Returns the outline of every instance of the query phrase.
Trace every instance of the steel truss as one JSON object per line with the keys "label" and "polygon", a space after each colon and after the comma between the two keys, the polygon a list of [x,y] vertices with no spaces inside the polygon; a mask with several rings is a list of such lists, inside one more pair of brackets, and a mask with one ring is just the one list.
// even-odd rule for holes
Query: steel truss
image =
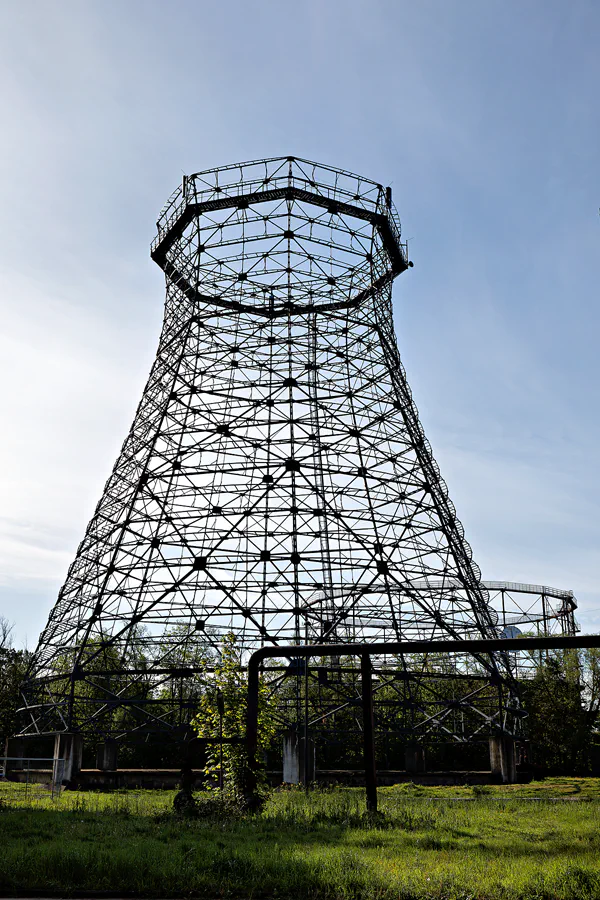
{"label": "steel truss", "polygon": [[[457,639],[497,636],[501,627],[419,420],[396,344],[392,318],[391,282],[411,265],[389,189],[359,176],[288,156],[221,168],[185,177],[161,213],[151,255],[166,274],[165,316],[157,354],[132,426],[38,644],[25,692],[27,734],[80,731],[93,736],[129,737],[185,732],[226,634],[234,633],[243,658],[258,647],[281,644]],[[451,670],[428,658],[399,658],[390,674],[390,692],[405,711],[402,733],[416,727],[466,740],[508,714],[512,685],[508,655],[486,654],[475,663],[466,654]],[[307,674],[272,672],[282,729],[302,720]],[[330,689],[326,709],[344,699]],[[328,677],[334,685],[341,662]]]}

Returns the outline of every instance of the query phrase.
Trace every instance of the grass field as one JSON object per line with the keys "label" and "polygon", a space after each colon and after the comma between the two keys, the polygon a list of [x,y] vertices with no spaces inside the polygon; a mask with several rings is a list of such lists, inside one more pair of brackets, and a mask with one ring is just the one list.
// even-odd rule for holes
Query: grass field
{"label": "grass field", "polygon": [[55,801],[48,795],[39,801],[14,792],[14,785],[0,785],[0,796],[12,797],[0,809],[0,891],[3,895],[32,892],[66,895],[92,891],[153,897],[326,898],[396,900],[414,898],[458,900],[483,897],[495,900],[600,898],[600,780],[564,778],[517,786],[482,789],[464,787],[428,788],[406,785],[380,789],[381,816],[371,822],[365,815],[361,789],[338,789],[312,792],[308,797],[297,791],[275,792],[259,816],[230,820],[176,819],[169,813],[174,792],[138,791],[108,794],[65,792]]}

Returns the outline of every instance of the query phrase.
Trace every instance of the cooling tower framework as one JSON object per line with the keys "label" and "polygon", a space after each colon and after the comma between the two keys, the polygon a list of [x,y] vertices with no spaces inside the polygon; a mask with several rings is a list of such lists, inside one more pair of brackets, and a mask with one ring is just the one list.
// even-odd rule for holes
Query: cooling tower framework
{"label": "cooling tower framework", "polygon": [[[200,691],[211,690],[211,674],[226,635],[233,635],[243,661],[252,650],[267,644],[455,639],[499,636],[500,623],[422,428],[396,344],[392,315],[392,281],[411,266],[390,189],[360,176],[291,156],[217,168],[185,177],[160,214],[151,254],[166,276],[165,314],[157,354],[133,423],[38,644],[24,692],[24,735],[67,733],[123,740],[188,735]],[[456,656],[452,665],[428,658],[380,660],[381,669],[396,668],[394,730],[405,738],[426,732],[464,743],[510,726],[516,700],[508,655],[488,654],[475,660]],[[279,702],[277,716],[282,732],[306,719],[305,697],[314,682],[315,722],[330,721],[339,706],[351,707],[357,685],[344,660],[308,671],[276,666],[266,676]]]}

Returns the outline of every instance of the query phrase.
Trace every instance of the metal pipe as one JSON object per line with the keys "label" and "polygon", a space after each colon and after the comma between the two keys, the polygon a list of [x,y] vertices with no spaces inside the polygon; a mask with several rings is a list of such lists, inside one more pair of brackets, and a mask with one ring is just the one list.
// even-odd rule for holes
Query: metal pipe
{"label": "metal pipe", "polygon": [[248,692],[246,722],[246,741],[248,758],[246,791],[248,802],[252,804],[256,794],[257,778],[257,760],[259,667],[266,658],[308,658],[314,656],[361,656],[361,660],[370,656],[409,653],[447,653],[458,652],[474,654],[513,650],[522,651],[541,649],[550,650],[592,648],[600,648],[600,635],[578,635],[574,636],[528,638],[384,642],[368,644],[342,644],[282,645],[275,647],[262,647],[251,655],[248,662]]}
{"label": "metal pipe", "polygon": [[223,729],[224,707],[224,696],[222,691],[218,689],[217,696],[217,703],[219,718],[219,757],[220,761],[219,770],[219,785],[221,794],[223,794],[224,787],[223,768]]}
{"label": "metal pipe", "polygon": [[366,794],[366,807],[368,812],[377,812],[377,779],[374,736],[374,720],[372,686],[372,668],[369,653],[363,653],[360,658],[361,668],[362,701],[363,717],[364,753],[364,759]]}
{"label": "metal pipe", "polygon": [[262,658],[257,658],[258,650],[250,658],[248,668],[248,687],[246,721],[246,733],[247,755],[246,780],[245,792],[248,804],[251,808],[256,801],[257,779],[257,764],[256,757],[258,733],[258,704],[259,682],[259,668]]}
{"label": "metal pipe", "polygon": [[304,732],[303,755],[303,782],[305,793],[308,794],[310,787],[310,759],[309,736],[309,672],[308,659],[305,663],[304,680]]}

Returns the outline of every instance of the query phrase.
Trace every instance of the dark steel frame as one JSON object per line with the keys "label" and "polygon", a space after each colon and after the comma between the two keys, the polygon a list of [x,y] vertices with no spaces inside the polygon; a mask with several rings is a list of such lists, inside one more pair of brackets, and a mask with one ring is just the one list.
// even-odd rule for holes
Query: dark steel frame
{"label": "dark steel frame", "polygon": [[[248,679],[246,725],[246,742],[248,761],[248,800],[251,805],[256,802],[256,787],[260,669],[265,660],[284,657],[288,659],[339,656],[356,656],[360,657],[362,698],[363,746],[366,794],[366,806],[368,811],[377,811],[377,777],[374,736],[373,695],[371,657],[427,653],[449,654],[454,653],[467,653],[477,657],[483,654],[514,652],[523,653],[535,650],[562,650],[590,648],[600,648],[600,635],[581,635],[556,637],[423,642],[418,641],[390,642],[375,644],[345,644],[262,648],[254,652],[248,661]],[[502,732],[501,722],[497,731]]]}
{"label": "dark steel frame", "polygon": [[[272,645],[487,638],[499,635],[499,621],[420,422],[396,344],[391,305],[392,281],[411,266],[390,189],[355,174],[290,156],[239,164],[185,176],[159,216],[152,257],[166,274],[165,315],[157,355],[132,426],[38,644],[24,690],[24,735],[80,732],[95,740],[190,736],[199,692],[211,686],[211,670],[226,634],[234,633],[243,661],[258,647]],[[445,711],[441,731],[462,742],[493,727],[500,708],[515,687],[507,655],[482,655],[473,673],[471,657],[465,652],[450,673],[427,669],[427,683],[438,680],[428,704]],[[288,675],[278,718],[281,729],[303,721],[308,680]],[[459,735],[455,719],[454,674],[482,678],[482,689],[464,700],[473,714]],[[404,733],[414,728],[412,685],[423,682],[426,662],[404,659]],[[274,672],[272,688],[283,696],[284,675]],[[430,730],[437,728],[438,714],[429,716]]]}

